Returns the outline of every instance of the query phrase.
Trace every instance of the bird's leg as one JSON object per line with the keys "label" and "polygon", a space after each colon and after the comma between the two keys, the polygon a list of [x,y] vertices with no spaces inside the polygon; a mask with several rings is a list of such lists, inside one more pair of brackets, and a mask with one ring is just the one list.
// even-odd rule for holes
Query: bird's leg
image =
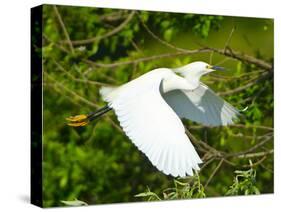
{"label": "bird's leg", "polygon": [[106,107],[101,108],[98,110],[94,112],[92,112],[87,115],[83,114],[74,116],[72,116],[65,119],[69,122],[67,124],[70,126],[76,127],[83,126],[87,125],[90,121],[92,121],[97,118],[101,116],[107,112],[111,110],[112,109],[108,106],[104,106]]}
{"label": "bird's leg", "polygon": [[101,108],[95,112],[90,113],[88,116],[88,120],[91,121],[92,121],[97,118],[101,116],[111,110],[112,108],[111,109],[108,105],[106,106],[102,108]]}

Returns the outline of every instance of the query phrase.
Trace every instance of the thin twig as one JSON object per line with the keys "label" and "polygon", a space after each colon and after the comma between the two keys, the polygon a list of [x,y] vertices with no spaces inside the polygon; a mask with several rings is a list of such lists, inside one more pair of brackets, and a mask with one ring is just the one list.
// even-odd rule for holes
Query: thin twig
{"label": "thin twig", "polygon": [[254,86],[252,85],[256,85],[258,83],[265,81],[267,79],[271,78],[273,76],[272,72],[267,73],[263,74],[259,77],[259,78],[248,83],[242,86],[238,87],[234,89],[223,92],[218,92],[217,94],[222,96],[231,95],[235,93],[237,93],[241,91],[243,91],[248,88]]}
{"label": "thin twig", "polygon": [[[228,158],[229,157],[239,157],[240,155],[245,155],[254,151],[265,144],[273,138],[273,136],[267,136],[267,138],[265,138],[265,139],[254,146],[246,150],[234,153],[231,153],[224,156],[224,157]],[[244,156],[240,156],[242,157]]]}
{"label": "thin twig", "polygon": [[[218,62],[219,63],[213,64],[218,66],[223,64],[227,61],[231,59],[230,57],[225,57],[225,58]],[[212,64],[211,62],[210,64]]]}
{"label": "thin twig", "polygon": [[59,62],[54,59],[52,59],[54,63],[58,68],[59,70],[63,71],[66,75],[67,76],[72,80],[78,82],[85,83],[97,86],[97,85],[100,86],[109,86],[109,84],[99,82],[91,80],[89,80],[85,78],[86,79],[81,79],[76,77],[66,70]]}
{"label": "thin twig", "polygon": [[[224,49],[220,49],[208,47],[203,47],[204,49],[208,49],[216,53],[229,57],[248,63],[257,65],[257,66],[267,70],[272,71],[272,65],[262,60],[249,55],[243,54],[239,52],[233,50],[229,47],[227,45]],[[148,33],[155,39],[159,42],[168,47],[181,52],[190,51],[190,50],[185,49],[177,47],[176,46],[169,43],[160,38],[148,28],[146,24],[143,22],[141,18],[140,19],[142,23],[142,24]],[[233,31],[231,34],[232,35]]]}
{"label": "thin twig", "polygon": [[57,17],[63,31],[66,38],[66,40],[70,48],[72,54],[74,54],[74,49],[72,45],[71,39],[70,38],[69,33],[68,33],[64,23],[56,6],[56,5],[53,6],[54,10],[54,11]]}
{"label": "thin twig", "polygon": [[150,30],[148,26],[147,26],[139,15],[138,14],[139,20],[140,18],[141,23],[147,32],[156,40],[162,44],[168,47],[177,51],[184,52],[188,50],[182,48],[176,47],[176,46],[169,43],[160,38],[154,33]]}
{"label": "thin twig", "polygon": [[209,50],[203,49],[197,49],[193,50],[189,50],[184,52],[182,52],[166,53],[162,54],[139,58],[133,60],[117,62],[109,64],[96,62],[86,59],[82,59],[82,61],[86,63],[95,67],[110,68],[116,67],[124,65],[130,65],[136,63],[145,62],[160,59],[168,58],[185,55],[189,55],[198,53],[202,53],[209,52]]}
{"label": "thin twig", "polygon": [[[168,58],[170,58],[180,56],[196,54],[201,53],[206,53],[213,52],[224,55],[231,58],[239,60],[245,62],[254,64],[258,66],[263,69],[272,71],[272,65],[262,60],[253,57],[248,55],[243,55],[242,57],[242,54],[236,51],[232,51],[232,55],[231,53],[230,55],[228,51],[224,52],[223,49],[219,49],[213,48],[206,47],[202,48],[189,50],[180,51],[172,53],[167,53],[156,55],[145,57],[134,59],[135,60],[126,61],[111,63],[101,63],[92,61],[88,59],[82,59],[82,61],[90,65],[95,67],[110,68],[116,67],[124,65],[129,65],[135,63],[143,62],[147,62],[153,60]],[[67,53],[63,48],[56,43],[52,41],[59,49]]]}
{"label": "thin twig", "polygon": [[212,64],[213,62],[213,56],[214,52],[210,52],[209,60],[209,64]]}
{"label": "thin twig", "polygon": [[261,68],[269,71],[273,71],[273,69],[272,64],[269,63],[265,61],[254,57],[246,54],[243,54],[237,51],[233,50],[229,48],[225,49],[227,50],[221,49],[208,47],[204,47],[211,50],[212,50],[217,53],[229,57],[236,59],[245,63],[252,64],[253,64]]}
{"label": "thin twig", "polygon": [[202,166],[200,168],[200,172],[205,168],[212,162],[216,159],[213,157],[211,158],[210,158],[207,160],[206,161],[202,159],[204,162]]}
{"label": "thin twig", "polygon": [[224,161],[224,159],[222,158],[216,167],[211,174],[204,186],[205,189],[209,184],[212,179],[219,169],[223,163]]}
{"label": "thin twig", "polygon": [[238,155],[237,158],[247,158],[260,157],[265,156],[269,154],[273,154],[274,152],[274,151],[272,148],[271,150],[262,152],[250,153]]}
{"label": "thin twig", "polygon": [[262,164],[262,163],[265,159],[266,161],[267,155],[264,155],[263,157],[256,162],[251,164],[246,164],[242,166],[245,167],[252,167],[257,166],[261,164]]}
{"label": "thin twig", "polygon": [[96,108],[100,107],[96,104],[90,101],[89,101],[80,95],[66,87],[62,84],[58,82],[45,71],[44,74],[44,76],[46,76],[58,86],[64,90],[68,93],[70,94],[82,102],[94,108]]}
{"label": "thin twig", "polygon": [[188,129],[185,129],[186,132],[191,140],[196,144],[198,144],[204,147],[205,148],[215,156],[218,157],[222,157],[223,153],[210,146],[206,143],[200,140],[195,138],[190,132]]}
{"label": "thin twig", "polygon": [[[252,125],[235,124],[234,124],[228,126],[231,126],[229,127],[243,128],[247,129],[249,128],[253,128],[267,130],[273,131],[274,129],[274,128],[266,126]],[[193,125],[195,126],[189,126],[190,129],[201,129],[205,127],[208,128],[215,128],[211,126],[207,126],[195,125],[197,126]]]}
{"label": "thin twig", "polygon": [[110,22],[120,20],[121,18],[124,19],[124,12],[120,10],[121,11],[113,12],[109,14],[100,15],[99,18],[100,21],[108,21]]}
{"label": "thin twig", "polygon": [[224,49],[226,50],[229,45],[230,42],[232,38],[234,32],[236,28],[234,27],[232,27],[230,34],[225,44]]}
{"label": "thin twig", "polygon": [[[215,72],[210,73],[208,76],[215,79],[227,81],[230,81],[234,79],[239,79],[248,77],[252,77],[253,74],[254,76],[265,72],[264,70],[256,70],[258,71],[253,71],[246,73],[241,74],[236,76],[229,76],[216,74]],[[219,65],[219,63],[218,63],[214,65]],[[228,59],[230,58],[225,58]]]}
{"label": "thin twig", "polygon": [[108,116],[107,115],[106,120],[108,120],[111,124],[112,126],[116,128],[119,132],[124,133],[121,127],[117,124]]}
{"label": "thin twig", "polygon": [[80,108],[84,107],[83,103],[82,105],[80,101],[75,101],[75,97],[74,99],[73,96],[70,94],[69,96],[68,93],[63,92],[63,90],[62,89],[58,89],[58,87],[56,83],[55,82],[53,83],[48,83],[44,82],[43,85],[45,86],[52,87],[50,88],[54,89],[54,91],[61,95],[65,98],[71,103],[75,105],[76,107],[80,107]]}
{"label": "thin twig", "polygon": [[271,169],[267,167],[263,164],[260,164],[261,167],[273,174],[274,174],[274,171]]}
{"label": "thin twig", "polygon": [[[123,22],[118,26],[112,30],[103,35],[101,35],[94,37],[86,39],[80,40],[73,40],[72,43],[74,45],[83,45],[95,42],[106,38],[118,33],[119,32],[131,21],[135,13],[135,11],[132,11],[125,20],[124,22]],[[63,41],[61,42],[66,42],[64,41]]]}

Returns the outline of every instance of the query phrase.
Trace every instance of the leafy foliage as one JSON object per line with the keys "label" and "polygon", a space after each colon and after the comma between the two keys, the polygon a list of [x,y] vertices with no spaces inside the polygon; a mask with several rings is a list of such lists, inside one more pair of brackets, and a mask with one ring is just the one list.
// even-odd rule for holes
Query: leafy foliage
{"label": "leafy foliage", "polygon": [[[146,192],[140,193],[134,196],[142,198],[147,201],[169,200],[184,199],[198,198],[202,198],[207,197],[204,190],[204,186],[201,184],[199,175],[197,174],[196,176],[185,179],[188,182],[184,182],[174,179],[174,187],[165,189],[162,193],[164,198],[159,197],[156,193],[152,192],[148,187]],[[227,196],[232,195],[230,196],[237,195],[243,195],[260,194],[260,192],[256,185],[256,170],[252,166],[252,162],[250,161],[251,168],[245,171],[237,170],[234,173],[236,174],[233,185],[231,185],[225,195]]]}
{"label": "leafy foliage", "polygon": [[[260,193],[259,189],[255,186],[256,182],[256,171],[251,167],[250,169],[246,171],[236,170],[235,172],[236,176],[235,176],[233,185],[231,185],[229,190],[227,191],[226,195],[245,195],[256,194],[260,194]],[[250,160],[250,164],[252,167],[252,163]]]}
{"label": "leafy foliage", "polygon": [[145,192],[135,195],[135,197],[141,197],[148,201],[165,200],[187,199],[194,198],[203,198],[206,196],[205,194],[203,185],[201,184],[199,175],[195,175],[197,176],[186,179],[190,182],[182,182],[178,180],[174,179],[174,187],[163,190],[162,195],[163,193],[163,198],[160,198],[156,193],[152,192],[151,192],[149,188],[147,188],[147,192]]}

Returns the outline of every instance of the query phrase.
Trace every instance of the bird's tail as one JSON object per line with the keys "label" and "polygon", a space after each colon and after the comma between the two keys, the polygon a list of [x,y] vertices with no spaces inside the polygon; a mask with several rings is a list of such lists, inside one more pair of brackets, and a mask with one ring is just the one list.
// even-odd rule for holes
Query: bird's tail
{"label": "bird's tail", "polygon": [[117,87],[111,86],[103,86],[99,91],[101,96],[103,100],[107,102],[111,102],[113,98],[114,94],[114,92],[113,91],[117,89]]}

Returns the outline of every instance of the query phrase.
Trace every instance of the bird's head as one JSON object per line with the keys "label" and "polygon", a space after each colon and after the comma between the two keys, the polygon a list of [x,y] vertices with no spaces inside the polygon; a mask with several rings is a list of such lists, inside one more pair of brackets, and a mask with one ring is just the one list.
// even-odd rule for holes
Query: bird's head
{"label": "bird's head", "polygon": [[196,76],[200,78],[201,76],[209,73],[215,71],[220,70],[218,71],[225,70],[223,67],[210,65],[210,64],[200,61],[196,61],[198,62],[193,62],[184,66],[183,66],[179,68],[175,68],[174,70],[175,72],[180,74],[184,76],[185,77],[189,77],[193,76],[196,77]]}

